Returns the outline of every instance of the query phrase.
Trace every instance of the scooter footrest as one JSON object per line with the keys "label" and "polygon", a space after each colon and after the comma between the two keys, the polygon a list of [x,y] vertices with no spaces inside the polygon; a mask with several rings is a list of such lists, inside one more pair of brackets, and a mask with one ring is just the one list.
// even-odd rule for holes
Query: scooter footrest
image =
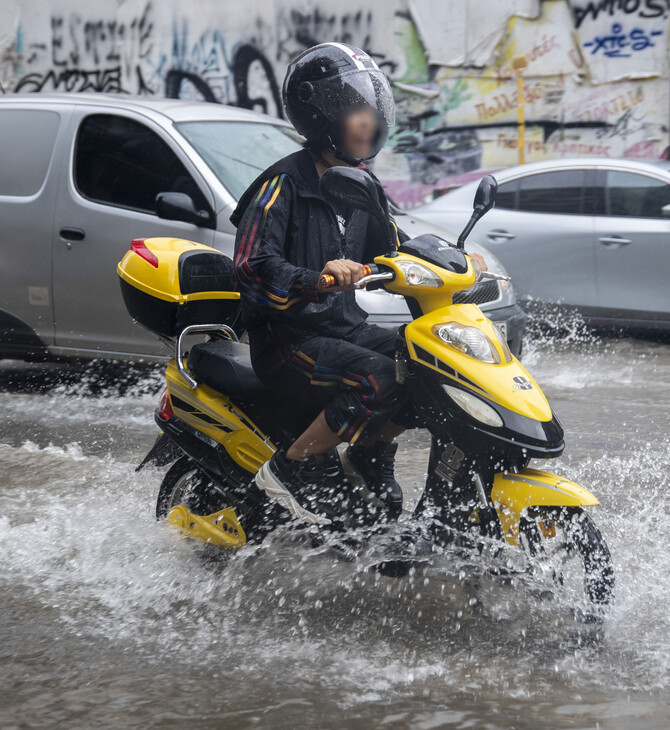
{"label": "scooter footrest", "polygon": [[196,515],[182,505],[177,505],[171,509],[166,519],[167,523],[177,528],[186,536],[231,549],[239,549],[246,544],[246,536],[233,507],[229,507],[214,513],[204,516]]}

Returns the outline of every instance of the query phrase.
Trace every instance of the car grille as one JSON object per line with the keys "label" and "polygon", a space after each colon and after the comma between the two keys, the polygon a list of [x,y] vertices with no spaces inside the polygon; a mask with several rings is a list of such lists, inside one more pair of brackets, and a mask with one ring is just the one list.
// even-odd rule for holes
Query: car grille
{"label": "car grille", "polygon": [[499,289],[497,281],[488,281],[477,284],[469,290],[456,292],[453,297],[453,303],[468,303],[481,304],[499,299]]}

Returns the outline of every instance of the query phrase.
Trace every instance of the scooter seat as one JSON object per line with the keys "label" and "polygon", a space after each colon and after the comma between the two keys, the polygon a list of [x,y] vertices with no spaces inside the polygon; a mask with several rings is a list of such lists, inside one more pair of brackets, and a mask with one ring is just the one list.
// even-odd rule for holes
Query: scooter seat
{"label": "scooter seat", "polygon": [[197,344],[191,349],[187,359],[188,368],[198,381],[234,399],[249,401],[270,400],[273,396],[272,391],[265,387],[255,374],[251,363],[249,345],[225,340],[213,340],[209,342]]}

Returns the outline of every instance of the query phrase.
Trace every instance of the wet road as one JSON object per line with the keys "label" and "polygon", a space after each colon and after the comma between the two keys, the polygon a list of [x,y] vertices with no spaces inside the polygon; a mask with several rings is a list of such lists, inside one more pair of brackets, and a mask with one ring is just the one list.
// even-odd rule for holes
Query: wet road
{"label": "wet road", "polygon": [[[670,345],[627,339],[592,339],[574,330],[557,339],[529,340],[524,361],[549,397],[566,430],[567,453],[551,467],[592,489],[602,500],[595,516],[612,550],[617,579],[616,604],[600,638],[578,623],[568,602],[521,585],[508,585],[471,576],[471,568],[448,556],[430,574],[392,580],[337,559],[327,550],[309,551],[279,536],[259,549],[243,551],[227,564],[206,559],[200,549],[153,520],[155,497],[163,471],[154,468],[136,475],[133,468],[154,440],[153,412],[161,382],[160,373],[131,377],[113,373],[0,363],[0,616],[0,726],[4,728],[332,728],[661,728],[670,726]],[[400,463],[401,480],[411,503],[418,495],[427,459],[426,437],[415,433],[404,440]]]}

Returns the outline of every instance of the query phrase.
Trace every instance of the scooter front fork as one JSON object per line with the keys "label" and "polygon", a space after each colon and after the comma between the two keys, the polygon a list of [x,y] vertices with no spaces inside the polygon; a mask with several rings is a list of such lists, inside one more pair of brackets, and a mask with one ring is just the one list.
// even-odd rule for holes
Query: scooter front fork
{"label": "scooter front fork", "polygon": [[[480,536],[503,539],[502,532],[496,511],[490,501],[490,490],[486,486],[484,465],[481,458],[467,454],[456,442],[433,435],[432,440],[427,479],[424,492],[415,510],[416,517],[430,519],[437,537],[439,533],[450,537],[455,532],[468,534],[473,537]],[[454,538],[447,537],[448,542]]]}

